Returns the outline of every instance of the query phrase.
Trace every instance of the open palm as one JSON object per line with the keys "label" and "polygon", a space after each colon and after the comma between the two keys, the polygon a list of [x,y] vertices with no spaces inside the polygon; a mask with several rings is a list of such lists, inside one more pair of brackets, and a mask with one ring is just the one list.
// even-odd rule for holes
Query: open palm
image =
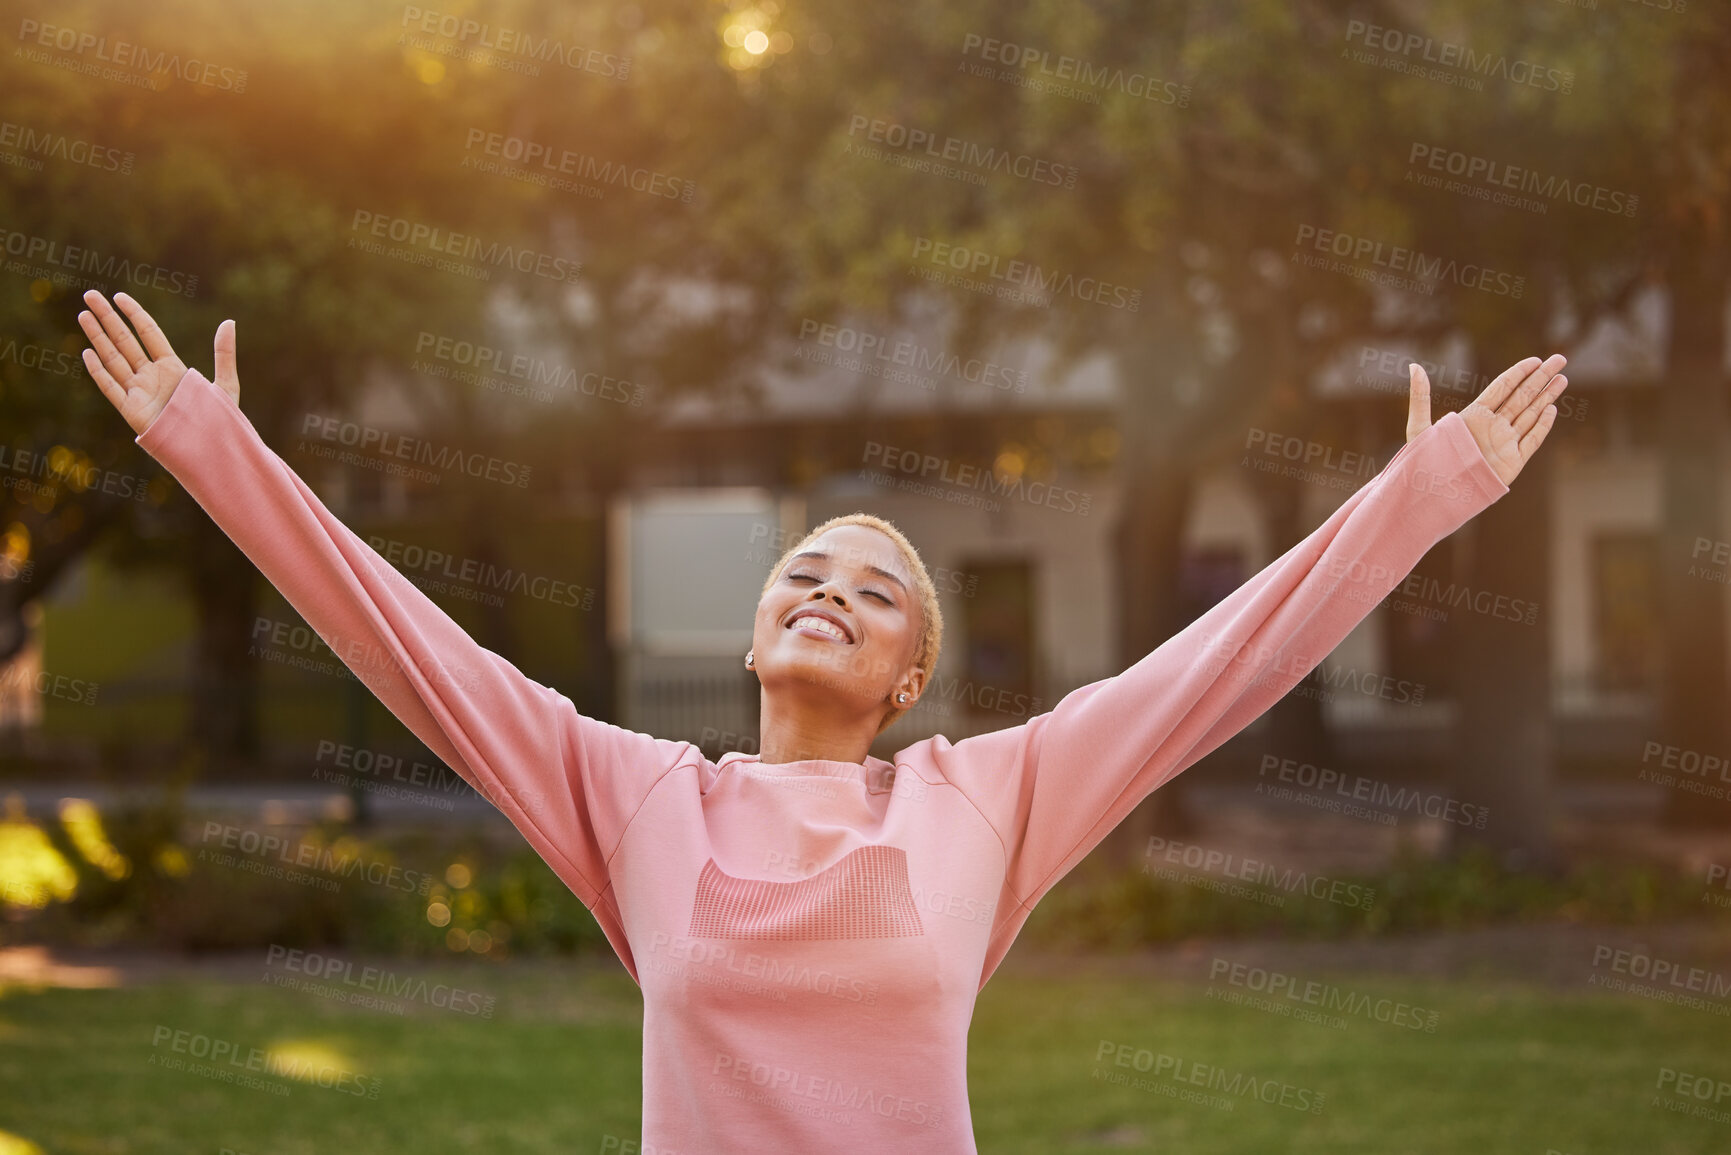
{"label": "open palm", "polygon": [[[1559,353],[1547,358],[1527,357],[1503,372],[1473,401],[1459,412],[1490,466],[1506,486],[1511,483],[1544,440],[1558,416],[1554,402],[1568,384],[1561,371],[1567,359]],[[1430,426],[1430,383],[1424,369],[1414,362],[1409,369],[1410,383],[1407,438],[1409,442]]]}
{"label": "open palm", "polygon": [[[164,407],[188,368],[176,355],[160,328],[140,304],[123,292],[115,294],[115,300],[137,329],[137,337],[100,292],[91,289],[82,296],[89,308],[77,317],[92,345],[83,351],[83,363],[101,391],[134,430],[141,435]],[[239,386],[235,360],[235,325],[231,319],[219,324],[215,339],[215,382],[238,403]]]}

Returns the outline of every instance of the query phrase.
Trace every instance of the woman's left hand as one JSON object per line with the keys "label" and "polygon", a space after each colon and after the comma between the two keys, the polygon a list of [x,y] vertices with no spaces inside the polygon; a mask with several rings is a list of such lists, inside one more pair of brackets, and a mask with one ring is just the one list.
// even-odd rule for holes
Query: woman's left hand
{"label": "woman's left hand", "polygon": [[[1459,412],[1490,466],[1506,486],[1511,483],[1544,440],[1558,415],[1554,402],[1568,384],[1561,371],[1567,359],[1559,353],[1546,359],[1527,357],[1503,372],[1471,403]],[[1409,442],[1430,426],[1430,383],[1423,367],[1413,362],[1408,370],[1411,384],[1406,438]]]}

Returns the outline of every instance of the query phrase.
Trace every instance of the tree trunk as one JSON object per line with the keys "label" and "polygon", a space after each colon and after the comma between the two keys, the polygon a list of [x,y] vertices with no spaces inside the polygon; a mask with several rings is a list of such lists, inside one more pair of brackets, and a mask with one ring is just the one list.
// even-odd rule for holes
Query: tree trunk
{"label": "tree trunk", "polygon": [[[1489,809],[1485,830],[1451,825],[1456,852],[1472,843],[1490,848],[1506,868],[1549,872],[1558,865],[1549,825],[1550,791],[1554,746],[1552,735],[1549,587],[1552,462],[1555,455],[1541,451],[1523,467],[1510,492],[1458,531],[1461,562],[1456,568],[1454,592],[1461,604],[1444,606],[1458,664],[1458,718],[1454,736],[1456,777],[1459,799]],[[1498,598],[1539,601],[1536,621],[1531,625],[1476,608],[1479,602],[1493,612]],[[1505,357],[1494,363],[1512,363],[1517,357]]]}
{"label": "tree trunk", "polygon": [[[1119,668],[1126,668],[1152,651],[1186,624],[1177,620],[1182,537],[1193,489],[1190,465],[1143,451],[1139,460],[1126,459],[1123,471],[1123,501],[1114,536],[1121,644]],[[1195,822],[1180,786],[1182,774],[1143,800],[1102,842],[1103,857],[1114,869],[1136,864],[1149,835],[1180,836],[1194,831]]]}
{"label": "tree trunk", "polygon": [[[1721,517],[1719,488],[1723,474],[1721,442],[1727,425],[1726,383],[1722,360],[1726,337],[1723,322],[1727,300],[1726,251],[1707,236],[1692,236],[1669,271],[1670,337],[1660,399],[1663,458],[1663,518],[1659,556],[1663,650],[1658,741],[1688,751],[1721,756],[1731,749],[1731,730],[1726,719],[1728,696],[1726,657],[1725,584],[1703,574],[1723,572],[1726,566],[1712,564],[1711,551],[1728,537]],[[1667,795],[1662,820],[1673,826],[1731,826],[1731,799],[1672,788]],[[1698,778],[1700,785],[1731,793],[1721,774]],[[1690,781],[1690,775],[1677,772],[1678,781]]]}
{"label": "tree trunk", "polygon": [[188,736],[193,746],[204,753],[206,767],[217,776],[253,766],[260,752],[258,724],[258,666],[249,651],[254,623],[258,613],[257,572],[249,558],[206,516],[192,518],[189,570],[197,620],[191,675],[191,708]]}
{"label": "tree trunk", "polygon": [[[1318,766],[1333,765],[1333,746],[1325,718],[1321,681],[1314,670],[1267,711],[1268,725],[1266,732],[1268,752]],[[1271,558],[1279,557],[1309,534],[1300,517],[1306,482],[1257,473],[1253,476],[1264,480],[1257,488],[1269,537]]]}
{"label": "tree trunk", "polygon": [[598,473],[595,479],[601,484],[595,496],[595,512],[591,530],[593,537],[592,563],[584,584],[596,591],[590,609],[580,615],[580,629],[583,645],[583,671],[573,694],[578,710],[585,715],[615,723],[619,721],[619,683],[623,675],[622,662],[614,650],[608,630],[611,599],[619,592],[609,587],[612,543],[606,514],[620,487],[612,473]]}

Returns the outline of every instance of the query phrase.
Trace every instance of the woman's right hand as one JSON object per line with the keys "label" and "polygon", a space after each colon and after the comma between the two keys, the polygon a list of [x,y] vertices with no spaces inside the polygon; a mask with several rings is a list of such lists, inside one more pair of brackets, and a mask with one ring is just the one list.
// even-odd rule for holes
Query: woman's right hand
{"label": "woman's right hand", "polygon": [[[91,289],[83,295],[89,310],[79,313],[78,320],[93,346],[83,352],[83,363],[97,385],[137,434],[142,434],[164,407],[188,368],[175,354],[161,329],[139,303],[122,291],[114,297],[138,331],[138,338],[100,292]],[[217,329],[215,340],[215,383],[238,404],[239,388],[235,354],[235,322],[225,319]]]}

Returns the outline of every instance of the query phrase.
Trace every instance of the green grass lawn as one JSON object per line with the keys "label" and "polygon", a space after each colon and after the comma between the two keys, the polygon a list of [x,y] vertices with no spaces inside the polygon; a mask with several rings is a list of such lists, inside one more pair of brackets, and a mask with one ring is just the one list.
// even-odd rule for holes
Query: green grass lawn
{"label": "green grass lawn", "polygon": [[[1344,1030],[1211,999],[1205,987],[1107,977],[1081,963],[1062,981],[1003,971],[983,991],[973,1024],[969,1071],[975,1131],[982,1153],[1153,1151],[1178,1155],[1532,1153],[1676,1155],[1731,1151],[1731,1124],[1672,1113],[1652,1103],[1661,1067],[1731,1080],[1731,1020],[1624,995],[1502,983],[1342,977],[1340,987],[1371,999],[1386,996],[1438,1013],[1433,1034],[1350,1015]],[[56,1155],[233,1152],[255,1155],[631,1151],[606,1139],[635,1140],[639,1133],[641,1003],[623,972],[573,964],[482,965],[439,973],[459,986],[497,998],[492,1019],[416,1005],[404,1017],[271,986],[258,980],[180,981],[109,990],[6,988],[0,1009],[0,1153],[39,1149]],[[236,1044],[303,1053],[379,1082],[376,1100],[307,1082],[265,1081],[290,1088],[286,1097],[152,1064],[159,1026]],[[1095,1078],[1096,1069],[1177,1089],[1171,1077],[1095,1060],[1104,1041],[1324,1095],[1320,1114],[1228,1095],[1229,1109]]]}

